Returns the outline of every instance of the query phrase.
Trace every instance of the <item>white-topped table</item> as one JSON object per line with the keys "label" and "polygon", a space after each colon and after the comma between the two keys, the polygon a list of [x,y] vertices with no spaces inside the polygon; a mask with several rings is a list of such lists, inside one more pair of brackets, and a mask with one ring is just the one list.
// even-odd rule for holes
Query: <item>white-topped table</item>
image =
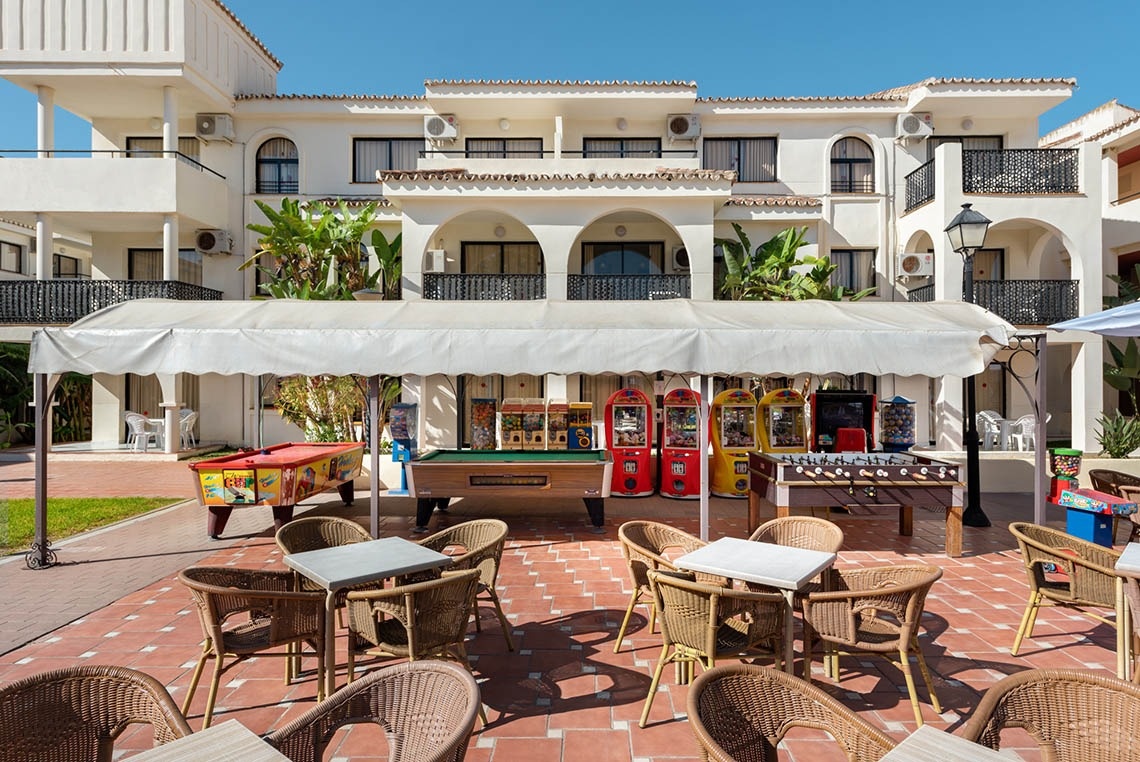
{"label": "white-topped table", "polygon": [[755,583],[779,589],[785,598],[784,626],[785,670],[792,673],[794,594],[822,571],[832,566],[837,558],[837,554],[729,537],[725,537],[677,558],[674,563],[680,569],[711,574]]}
{"label": "white-topped table", "polygon": [[1132,542],[1127,544],[1114,567],[1118,575],[1116,585],[1117,609],[1117,677],[1126,680],[1131,679],[1133,668],[1133,655],[1132,651],[1133,637],[1133,620],[1140,615],[1140,543]]}
{"label": "white-topped table", "polygon": [[287,566],[326,588],[326,622],[325,665],[326,697],[335,691],[335,651],[336,595],[338,591],[359,584],[446,566],[453,562],[450,557],[399,537],[389,537],[370,541],[285,555],[283,559]]}
{"label": "white-topped table", "polygon": [[894,749],[881,758],[881,762],[950,762],[1008,762],[1022,758],[1015,754],[999,752],[924,724],[905,739]]}
{"label": "white-topped table", "polygon": [[213,762],[287,762],[288,758],[276,750],[255,733],[236,720],[230,720],[130,757],[139,762],[199,762],[204,759]]}

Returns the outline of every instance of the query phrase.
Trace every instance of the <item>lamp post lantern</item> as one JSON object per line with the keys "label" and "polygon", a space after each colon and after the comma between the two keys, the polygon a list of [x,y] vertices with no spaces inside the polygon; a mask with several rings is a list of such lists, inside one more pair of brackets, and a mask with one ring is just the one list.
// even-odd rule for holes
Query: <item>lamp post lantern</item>
{"label": "lamp post lantern", "polygon": [[[971,208],[972,204],[966,203],[945,229],[952,249],[963,258],[963,301],[974,304],[973,260],[976,250],[983,247],[991,220]],[[980,488],[979,438],[976,420],[976,395],[975,376],[966,378],[966,398],[964,422],[967,460],[967,497],[962,520],[964,525],[972,527],[989,527],[991,523],[981,507]]]}

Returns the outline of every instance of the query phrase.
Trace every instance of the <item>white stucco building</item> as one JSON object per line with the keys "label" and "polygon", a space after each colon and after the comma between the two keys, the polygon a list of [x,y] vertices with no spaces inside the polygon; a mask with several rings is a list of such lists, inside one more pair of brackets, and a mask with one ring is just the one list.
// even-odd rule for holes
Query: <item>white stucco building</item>
{"label": "white stucco building", "polygon": [[[0,76],[38,95],[38,143],[0,159],[0,289],[6,288],[0,338],[26,341],[35,326],[68,322],[107,302],[105,281],[116,282],[115,298],[246,299],[256,294],[255,273],[237,266],[256,249],[257,199],[275,206],[281,198],[381,200],[379,226],[403,241],[403,299],[441,300],[440,309],[487,310],[503,299],[629,299],[631,322],[639,299],[717,299],[718,237],[732,238],[735,221],[757,245],[788,226],[807,227],[810,253],[825,254],[840,264],[836,282],[855,289],[874,286],[876,300],[961,299],[963,268],[942,230],[964,202],[993,220],[985,249],[976,256],[977,301],[1027,331],[1099,309],[1111,275],[1140,256],[1140,177],[1131,172],[1140,141],[1137,112],[1111,104],[1039,142],[1037,118],[1073,93],[1070,79],[928,79],[859,96],[704,98],[693,81],[629,82],[429,80],[420,93],[401,95],[278,94],[279,60],[224,5],[214,0],[166,0],[159,2],[37,0],[0,6]],[[599,415],[607,394],[626,382],[647,386],[652,379],[495,377],[404,379],[405,400],[421,402],[425,444],[455,445],[465,397],[539,397],[592,400]],[[1068,333],[1049,335],[1049,437],[1071,437],[1074,448],[1096,449],[1094,421],[1106,407],[1101,339]],[[248,445],[259,440],[258,379],[187,376],[164,380],[167,405],[198,408],[202,439]],[[943,450],[961,447],[962,385],[960,380],[887,377],[831,380],[921,400],[917,440]],[[163,394],[156,379],[96,376],[93,441],[122,441],[122,410],[160,407]],[[1013,417],[1030,410],[1023,390],[996,367],[979,379],[979,405]],[[91,121],[91,152],[77,157],[53,152],[55,105]],[[81,288],[47,256],[77,247]],[[267,441],[290,436],[270,415],[263,430]],[[920,254],[914,275],[901,269],[907,253]],[[52,303],[49,315],[29,305]]]}

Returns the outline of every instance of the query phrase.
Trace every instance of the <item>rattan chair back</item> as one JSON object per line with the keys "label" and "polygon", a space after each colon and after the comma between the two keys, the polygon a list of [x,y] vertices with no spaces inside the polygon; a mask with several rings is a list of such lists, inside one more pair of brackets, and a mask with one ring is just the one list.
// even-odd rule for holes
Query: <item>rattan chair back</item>
{"label": "rattan chair back", "polygon": [[0,689],[0,761],[9,762],[111,762],[115,739],[131,724],[148,724],[153,729],[154,743],[159,745],[190,734],[192,730],[164,686],[152,677],[136,670],[114,666],[83,665],[46,672],[18,680]]}
{"label": "rattan chair back", "polygon": [[988,689],[962,731],[963,737],[993,749],[1000,749],[1002,729],[1021,728],[1039,743],[1041,758],[1045,762],[1132,762],[1140,758],[1140,686],[1103,674],[1071,669],[1030,669],[1007,676]]}
{"label": "rattan chair back", "polygon": [[460,762],[464,758],[470,736],[480,709],[480,692],[475,680],[466,669],[447,662],[427,660],[395,665],[374,671],[346,686],[304,714],[266,737],[266,741],[294,762],[320,762],[337,729],[349,724],[374,723],[382,728],[388,740],[390,762]]}
{"label": "rattan chair back", "polygon": [[296,519],[283,525],[276,533],[276,543],[284,553],[291,554],[352,544],[372,540],[370,534],[357,522],[342,518],[329,516],[319,516]]}
{"label": "rattan chair back", "polygon": [[843,545],[844,537],[842,529],[834,523],[826,519],[809,516],[789,516],[775,518],[760,525],[749,538],[753,541],[766,542],[785,546],[831,553],[838,553]]}
{"label": "rattan chair back", "polygon": [[826,692],[788,673],[750,664],[733,664],[712,668],[695,679],[688,693],[687,710],[690,726],[701,752],[701,758],[715,762],[736,762],[742,760],[773,762],[778,761],[777,746],[788,732],[797,728],[821,729],[829,733],[850,762],[875,762],[895,747],[895,742],[881,730],[873,726]]}

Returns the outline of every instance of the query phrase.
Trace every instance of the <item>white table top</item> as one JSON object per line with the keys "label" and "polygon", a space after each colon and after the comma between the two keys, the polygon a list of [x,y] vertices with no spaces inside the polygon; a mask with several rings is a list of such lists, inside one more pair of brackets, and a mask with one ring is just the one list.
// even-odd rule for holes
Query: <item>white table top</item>
{"label": "white table top", "polygon": [[140,762],[183,762],[207,760],[211,762],[279,762],[288,759],[250,730],[236,720],[230,720],[130,757]]}
{"label": "white table top", "polygon": [[1134,542],[1129,542],[1114,566],[1116,570],[1126,574],[1126,576],[1140,576],[1140,543]]}
{"label": "white table top", "polygon": [[835,554],[737,538],[725,537],[677,558],[674,563],[680,569],[707,573],[788,590],[798,590],[823,570],[833,565],[836,559]]}
{"label": "white table top", "polygon": [[881,762],[930,762],[934,760],[941,762],[1008,762],[1022,758],[1015,754],[999,752],[924,724],[905,739],[894,749],[881,758]]}
{"label": "white table top", "polygon": [[329,590],[335,590],[370,581],[446,566],[453,561],[450,557],[399,537],[388,537],[370,541],[286,555],[282,558],[286,565]]}

